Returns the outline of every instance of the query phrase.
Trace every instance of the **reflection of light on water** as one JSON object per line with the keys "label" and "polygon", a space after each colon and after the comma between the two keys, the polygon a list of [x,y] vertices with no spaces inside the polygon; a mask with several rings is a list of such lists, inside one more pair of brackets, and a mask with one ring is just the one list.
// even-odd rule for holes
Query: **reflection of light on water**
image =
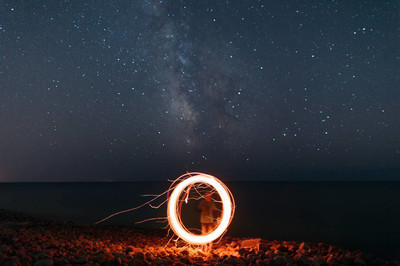
{"label": "reflection of light on water", "polygon": [[[174,189],[169,197],[168,204],[168,220],[172,230],[174,231],[177,236],[191,244],[205,244],[215,240],[225,233],[233,217],[235,207],[234,204],[234,200],[232,195],[228,188],[218,179],[212,176],[201,173],[188,173],[178,178],[170,187]],[[184,200],[187,204],[190,188],[197,189],[197,186],[204,184],[211,186],[220,196],[222,203],[222,216],[217,227],[210,233],[206,235],[196,235],[189,232],[182,223],[180,213],[181,208],[179,206]],[[186,194],[183,200],[181,197],[182,192]],[[178,184],[174,186],[175,182],[179,182]]]}

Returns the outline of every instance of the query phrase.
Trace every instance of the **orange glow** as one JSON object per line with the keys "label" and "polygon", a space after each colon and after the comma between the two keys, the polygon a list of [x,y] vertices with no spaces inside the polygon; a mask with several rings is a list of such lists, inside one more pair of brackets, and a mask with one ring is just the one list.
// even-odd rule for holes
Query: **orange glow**
{"label": "orange glow", "polygon": [[[214,241],[225,233],[233,217],[235,206],[233,197],[227,186],[218,179],[213,176],[201,173],[188,173],[178,178],[172,185],[178,181],[180,181],[174,188],[172,193],[169,198],[168,203],[168,220],[171,227],[177,236],[191,244],[205,244]],[[195,184],[205,184],[214,188],[221,198],[222,204],[222,217],[217,227],[210,233],[206,235],[196,235],[191,233],[184,227],[180,218],[180,213],[178,213],[178,204],[180,204],[180,197],[183,192],[189,194],[190,186]],[[187,195],[184,200],[187,204],[188,197]],[[187,192],[183,191],[188,187]]]}

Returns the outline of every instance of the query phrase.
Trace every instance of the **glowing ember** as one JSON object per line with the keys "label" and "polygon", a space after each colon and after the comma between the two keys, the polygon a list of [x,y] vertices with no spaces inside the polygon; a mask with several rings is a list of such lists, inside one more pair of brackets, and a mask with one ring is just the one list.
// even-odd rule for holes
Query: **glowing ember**
{"label": "glowing ember", "polygon": [[[210,175],[199,173],[188,173],[178,178],[175,182],[180,181],[174,188],[174,189],[168,200],[168,220],[171,227],[177,236],[191,244],[204,244],[209,243],[215,240],[225,233],[234,215],[234,200],[232,195],[228,188],[218,179]],[[178,205],[181,202],[180,197],[182,193],[189,193],[190,187],[196,184],[205,184],[214,188],[220,196],[222,203],[222,217],[217,227],[210,233],[206,235],[196,235],[188,232],[181,222]],[[187,204],[187,195],[185,201]],[[189,188],[185,191],[188,186]]]}

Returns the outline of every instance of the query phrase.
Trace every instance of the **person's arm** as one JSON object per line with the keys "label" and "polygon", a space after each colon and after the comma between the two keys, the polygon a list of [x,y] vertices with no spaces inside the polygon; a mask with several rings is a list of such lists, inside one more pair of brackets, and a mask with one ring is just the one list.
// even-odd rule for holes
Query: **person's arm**
{"label": "person's arm", "polygon": [[220,212],[214,203],[212,201],[211,208],[212,216],[216,218],[218,218],[220,214]]}

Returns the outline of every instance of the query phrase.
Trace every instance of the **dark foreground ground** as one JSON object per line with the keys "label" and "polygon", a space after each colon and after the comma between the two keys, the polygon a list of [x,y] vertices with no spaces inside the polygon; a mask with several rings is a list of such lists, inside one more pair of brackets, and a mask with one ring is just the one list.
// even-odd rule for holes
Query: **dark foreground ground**
{"label": "dark foreground ground", "polygon": [[364,254],[360,251],[350,251],[324,244],[302,243],[290,241],[277,241],[261,240],[258,251],[240,247],[244,239],[230,238],[226,237],[214,244],[212,250],[207,252],[203,251],[201,247],[190,247],[181,242],[169,241],[171,237],[166,230],[154,230],[123,226],[83,226],[71,223],[67,223],[45,220],[17,213],[0,210],[0,265],[187,265],[308,265],[324,265],[328,264],[345,265],[399,265],[399,263],[387,261],[372,255]]}

